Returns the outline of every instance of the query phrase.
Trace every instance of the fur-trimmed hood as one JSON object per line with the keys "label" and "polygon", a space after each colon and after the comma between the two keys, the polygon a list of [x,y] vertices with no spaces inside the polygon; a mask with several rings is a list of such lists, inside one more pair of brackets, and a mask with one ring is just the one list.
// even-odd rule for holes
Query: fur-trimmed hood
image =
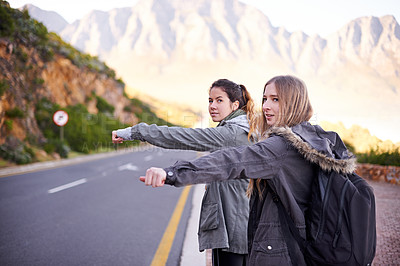
{"label": "fur-trimmed hood", "polygon": [[308,122],[304,122],[291,128],[287,127],[273,127],[266,132],[265,137],[276,135],[283,137],[304,156],[306,160],[319,165],[323,170],[340,172],[345,173],[352,173],[356,168],[356,158],[351,152],[350,153],[337,133],[324,131],[319,125],[312,125]]}

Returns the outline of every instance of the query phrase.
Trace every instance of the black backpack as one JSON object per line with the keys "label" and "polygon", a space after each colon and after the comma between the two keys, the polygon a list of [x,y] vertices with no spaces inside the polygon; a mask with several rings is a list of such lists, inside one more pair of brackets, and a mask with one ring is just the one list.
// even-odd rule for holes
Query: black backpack
{"label": "black backpack", "polygon": [[303,254],[307,265],[371,265],[375,255],[376,245],[376,227],[375,198],[371,186],[362,178],[355,173],[347,175],[332,171],[327,172],[319,168],[317,177],[313,181],[311,192],[312,193],[310,205],[306,214],[306,225],[307,239],[303,239],[280,200],[278,195],[267,185],[268,190],[272,193],[273,199],[277,206],[284,236],[287,244],[290,257],[294,266],[296,262],[294,249],[297,242]]}

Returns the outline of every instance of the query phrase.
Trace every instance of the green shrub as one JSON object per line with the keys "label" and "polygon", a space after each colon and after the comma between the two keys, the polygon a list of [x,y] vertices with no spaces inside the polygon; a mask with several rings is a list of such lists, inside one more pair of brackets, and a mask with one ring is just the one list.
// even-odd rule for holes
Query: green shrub
{"label": "green shrub", "polygon": [[17,107],[14,108],[9,110],[8,109],[5,113],[5,115],[10,118],[21,118],[25,117],[25,113],[20,109]]}
{"label": "green shrub", "polygon": [[39,127],[42,131],[45,138],[50,139],[56,138],[57,137],[56,132],[58,132],[57,126],[54,123],[52,118],[55,112],[60,109],[60,105],[52,103],[51,101],[46,98],[42,98],[36,103],[35,108],[35,118]]}
{"label": "green shrub", "polygon": [[31,158],[35,158],[35,154],[33,150],[34,149],[32,149],[29,147],[25,145],[24,146],[24,152],[28,153],[31,157]]}
{"label": "green shrub", "polygon": [[32,161],[35,157],[33,150],[28,147],[25,145],[20,141],[14,137],[10,136],[6,138],[6,142],[2,145],[0,145],[0,157],[6,160],[12,161],[18,164],[26,164],[32,162]]}
{"label": "green shrub", "polygon": [[20,62],[24,63],[23,64],[27,63],[28,59],[28,54],[21,49],[22,48],[17,47],[14,54],[16,55]]}
{"label": "green shrub", "polygon": [[14,156],[11,160],[18,164],[27,164],[32,162],[32,158],[30,154],[25,152],[18,152],[20,153],[14,152]]}
{"label": "green shrub", "polygon": [[359,163],[365,163],[383,165],[400,166],[400,150],[398,149],[388,152],[389,151],[383,152],[382,152],[377,149],[371,149],[370,152],[366,153],[361,153],[357,154],[357,159]]}
{"label": "green shrub", "polygon": [[4,124],[6,128],[6,130],[11,131],[13,128],[13,121],[11,120],[6,120],[5,119]]}
{"label": "green shrub", "polygon": [[55,152],[55,145],[53,143],[49,142],[48,142],[44,144],[43,147],[44,151],[48,154],[51,154]]}
{"label": "green shrub", "polygon": [[103,98],[99,96],[96,96],[97,104],[96,103],[96,108],[102,113],[106,113],[113,114],[114,110],[115,110],[114,106],[113,106],[110,104]]}
{"label": "green shrub", "polygon": [[46,153],[50,154],[55,152],[59,154],[61,158],[68,158],[68,155],[71,150],[69,146],[64,142],[59,139],[51,139],[45,144],[44,144],[43,148],[46,152]]}
{"label": "green shrub", "polygon": [[12,14],[12,10],[10,7],[9,3],[5,1],[0,1],[0,37],[8,37],[12,35],[14,31],[15,27],[13,18],[11,14]]}
{"label": "green shrub", "polygon": [[44,79],[40,78],[35,78],[33,81],[34,84],[37,85],[43,85],[44,83]]}
{"label": "green shrub", "polygon": [[[116,82],[118,82],[124,89],[125,85],[124,81],[120,78],[116,80],[118,81]],[[128,97],[124,91],[124,95],[127,99]]]}
{"label": "green shrub", "polygon": [[40,145],[38,143],[38,136],[35,136],[37,135],[30,133],[32,132],[27,132],[26,138],[23,140],[26,142],[30,144],[31,145],[36,146]]}
{"label": "green shrub", "polygon": [[85,153],[89,153],[92,151],[96,151],[100,149],[107,149],[111,147],[111,131],[116,128],[125,127],[127,126],[122,124],[117,120],[104,113],[90,114],[83,105],[69,106],[67,109],[69,116],[69,121],[65,128],[65,137],[73,150]]}
{"label": "green shrub", "polygon": [[40,45],[46,45],[49,38],[48,37],[48,32],[46,27],[40,22],[37,22],[39,21],[33,19],[32,21],[33,25],[34,33],[37,37],[37,44]]}
{"label": "green shrub", "polygon": [[2,79],[4,80],[0,80],[0,97],[4,95],[5,91],[7,91],[8,90],[10,86],[8,82],[9,81]]}

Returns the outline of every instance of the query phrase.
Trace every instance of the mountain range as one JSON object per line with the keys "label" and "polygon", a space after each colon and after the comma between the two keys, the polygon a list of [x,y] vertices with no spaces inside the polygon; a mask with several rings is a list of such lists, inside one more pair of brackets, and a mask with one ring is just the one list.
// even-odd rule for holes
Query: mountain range
{"label": "mountain range", "polygon": [[266,15],[257,9],[234,0],[141,0],[132,7],[114,9],[107,12],[93,10],[81,19],[69,24],[59,15],[30,5],[26,7],[32,16],[57,33],[65,40],[82,51],[99,57],[112,67],[128,86],[127,93],[133,93],[137,90],[162,100],[165,104],[186,105],[197,110],[207,110],[208,87],[217,79],[226,78],[245,85],[258,103],[261,98],[263,87],[267,80],[276,75],[294,74],[306,82],[315,111],[313,122],[330,121],[341,121],[348,126],[355,124],[365,127],[380,138],[400,141],[400,109],[400,26],[393,16],[356,18],[324,39],[318,35],[309,36],[302,32],[288,32],[285,28],[273,26]]}

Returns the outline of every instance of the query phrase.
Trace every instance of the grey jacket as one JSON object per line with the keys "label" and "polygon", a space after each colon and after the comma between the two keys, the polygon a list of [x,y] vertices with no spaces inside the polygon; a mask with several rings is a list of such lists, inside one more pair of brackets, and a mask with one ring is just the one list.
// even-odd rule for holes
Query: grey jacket
{"label": "grey jacket", "polygon": [[[245,194],[248,184],[248,179],[240,179],[227,182],[214,182],[211,180],[206,186],[206,190],[203,198],[200,216],[198,235],[199,245],[199,250],[221,248],[227,251],[240,254],[247,254],[247,229],[249,210],[249,200]],[[248,136],[249,126],[247,118],[243,111],[239,110],[223,120],[216,128],[187,128],[150,125],[143,123],[125,129],[117,130],[117,136],[124,138],[126,140],[141,140],[157,146],[169,149],[177,149],[201,151],[214,151],[230,147],[245,145],[249,145]]]}
{"label": "grey jacket", "polygon": [[[273,128],[268,132],[270,137],[256,144],[246,147],[240,147],[219,151],[190,162],[178,162],[173,166],[165,169],[167,173],[166,184],[178,186],[206,182],[213,180],[233,180],[237,178],[261,178],[267,181],[280,197],[283,204],[304,237],[305,237],[305,220],[304,216],[310,196],[310,186],[315,172],[315,166],[318,165],[326,170],[334,170],[349,173],[355,170],[355,160],[346,148],[337,134],[333,132],[324,132],[321,127],[304,122],[292,128]],[[261,199],[256,190],[251,199],[249,225],[249,265],[291,265],[290,257],[280,227],[278,211],[269,194],[264,191]],[[294,262],[293,265],[306,265],[297,247],[299,261]]]}

